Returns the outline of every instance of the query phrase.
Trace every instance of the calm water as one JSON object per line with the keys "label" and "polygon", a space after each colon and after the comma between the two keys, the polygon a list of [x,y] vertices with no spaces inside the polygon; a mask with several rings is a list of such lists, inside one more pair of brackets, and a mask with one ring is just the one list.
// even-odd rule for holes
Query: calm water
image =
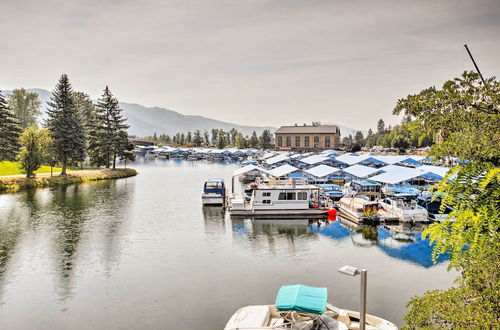
{"label": "calm water", "polygon": [[200,196],[203,182],[210,177],[224,177],[229,184],[234,165],[158,160],[134,164],[141,174],[133,178],[0,196],[0,329],[221,329],[236,309],[248,304],[272,304],[280,285],[299,283],[329,287],[329,300],[339,307],[358,309],[359,279],[339,274],[336,268],[348,264],[368,268],[368,311],[401,325],[406,303],[410,297],[428,290],[449,287],[456,274],[446,272],[446,261],[432,267],[428,247],[408,228],[399,233],[397,228],[348,228],[338,221],[328,224],[305,220],[266,221],[234,220],[217,209],[202,209]]}

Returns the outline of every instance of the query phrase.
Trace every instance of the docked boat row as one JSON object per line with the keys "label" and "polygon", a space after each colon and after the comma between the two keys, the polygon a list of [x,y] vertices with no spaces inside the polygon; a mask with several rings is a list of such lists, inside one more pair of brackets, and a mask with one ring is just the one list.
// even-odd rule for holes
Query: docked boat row
{"label": "docked boat row", "polygon": [[[413,223],[445,220],[450,210],[440,208],[441,198],[425,190],[440,181],[446,174],[449,168],[427,165],[416,166],[418,156],[390,156],[390,162],[396,162],[380,167],[370,166],[366,161],[380,165],[383,158],[389,163],[389,159],[382,156],[346,154],[332,158],[321,154],[309,155],[296,154],[292,155],[286,154],[270,155],[265,154],[249,157],[241,163],[241,167],[234,171],[230,192],[226,193],[221,205],[227,208],[232,216],[271,217],[296,217],[322,215],[327,216],[338,210],[339,214],[355,222],[406,222]],[[356,164],[346,167],[340,164],[341,159],[352,163],[357,156],[367,165]],[[235,177],[240,180],[241,191],[236,191]],[[297,162],[302,162],[302,166],[293,166]],[[414,167],[405,166],[403,162],[407,162]],[[337,159],[336,165],[331,163],[332,159]]]}

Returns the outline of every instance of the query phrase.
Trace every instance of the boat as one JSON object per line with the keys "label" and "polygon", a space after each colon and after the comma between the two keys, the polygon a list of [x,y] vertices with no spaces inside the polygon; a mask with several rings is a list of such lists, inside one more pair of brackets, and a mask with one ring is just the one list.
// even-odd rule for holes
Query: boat
{"label": "boat", "polygon": [[343,186],[342,190],[345,196],[352,196],[361,195],[369,197],[371,200],[375,200],[381,197],[382,187],[380,183],[374,181],[366,180],[352,180]]}
{"label": "boat", "polygon": [[383,187],[382,188],[382,192],[386,195],[401,194],[405,194],[409,195],[418,196],[421,192],[419,189],[415,188],[411,185],[408,183],[404,184],[400,184],[398,183],[396,184],[388,184]]}
{"label": "boat", "polygon": [[308,216],[319,216],[326,215],[329,209],[327,205],[322,205],[319,194],[319,187],[311,185],[298,185],[293,182],[289,184],[255,184],[251,186],[254,188],[248,191],[251,195],[249,200],[245,196],[233,195],[229,198],[229,210],[232,216],[272,217],[273,218],[279,217]]}
{"label": "boat", "polygon": [[219,178],[214,179],[210,179],[205,182],[202,197],[202,205],[218,205],[223,206],[225,203],[226,194],[224,180]]}
{"label": "boat", "polygon": [[448,218],[448,214],[454,210],[448,206],[441,210],[441,204],[442,196],[437,196],[433,199],[433,193],[423,193],[417,197],[417,204],[422,207],[426,209],[428,213],[428,220],[434,222],[440,222],[445,220]]}
{"label": "boat", "polygon": [[381,207],[379,211],[380,217],[386,221],[395,221],[416,223],[417,222],[427,222],[428,213],[425,208],[417,204],[415,196],[404,194],[394,194],[396,195],[386,196],[379,201]]}
{"label": "boat", "polygon": [[356,223],[371,222],[378,221],[379,203],[375,201],[371,201],[368,196],[360,195],[350,197],[343,197],[339,200],[338,205],[340,215]]}
{"label": "boat", "polygon": [[[327,302],[327,288],[322,288],[312,287],[300,285],[286,285],[281,287],[279,291],[274,305],[260,305],[248,306],[241,308],[234,313],[225,326],[224,330],[241,330],[290,329],[301,329],[305,330],[312,329],[337,329],[341,330],[360,329],[360,316],[359,312],[352,311],[338,308]],[[398,329],[394,324],[384,319],[371,315],[367,314],[365,323],[366,329],[372,330],[381,329]]]}
{"label": "boat", "polygon": [[337,204],[340,199],[344,196],[344,194],[340,185],[332,184],[323,184],[318,186],[321,188],[321,194],[331,199],[334,204]]}

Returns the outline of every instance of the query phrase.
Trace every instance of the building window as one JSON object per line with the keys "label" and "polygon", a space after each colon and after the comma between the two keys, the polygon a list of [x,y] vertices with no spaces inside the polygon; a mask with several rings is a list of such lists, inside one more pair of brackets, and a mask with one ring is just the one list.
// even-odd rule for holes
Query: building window
{"label": "building window", "polygon": [[330,137],[331,136],[325,136],[325,147],[328,148],[331,146]]}
{"label": "building window", "polygon": [[319,145],[319,136],[314,136],[314,142],[315,146]]}
{"label": "building window", "polygon": [[310,139],[307,135],[304,139],[304,147],[308,148],[310,145]]}
{"label": "building window", "polygon": [[286,145],[287,147],[291,147],[291,138],[290,136],[286,136]]}
{"label": "building window", "polygon": [[300,147],[300,136],[296,136],[295,139],[295,147]]}
{"label": "building window", "polygon": [[278,147],[281,147],[283,142],[282,139],[282,137],[280,136],[278,136]]}

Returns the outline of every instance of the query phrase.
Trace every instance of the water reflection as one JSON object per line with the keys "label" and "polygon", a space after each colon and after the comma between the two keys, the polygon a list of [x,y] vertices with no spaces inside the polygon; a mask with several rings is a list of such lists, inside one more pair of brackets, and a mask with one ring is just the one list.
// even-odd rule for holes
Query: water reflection
{"label": "water reflection", "polygon": [[316,219],[278,220],[232,219],[232,229],[234,233],[249,240],[254,248],[262,249],[262,241],[266,241],[271,252],[276,252],[276,241],[285,238],[289,246],[295,248],[295,242],[297,238],[318,239],[317,234],[338,241],[350,240],[353,246],[363,248],[376,247],[390,257],[415,264],[425,268],[430,268],[449,259],[448,255],[441,255],[434,264],[432,260],[432,247],[428,239],[422,239],[423,226],[406,224],[373,226],[369,225],[360,225],[339,217],[339,220]]}

